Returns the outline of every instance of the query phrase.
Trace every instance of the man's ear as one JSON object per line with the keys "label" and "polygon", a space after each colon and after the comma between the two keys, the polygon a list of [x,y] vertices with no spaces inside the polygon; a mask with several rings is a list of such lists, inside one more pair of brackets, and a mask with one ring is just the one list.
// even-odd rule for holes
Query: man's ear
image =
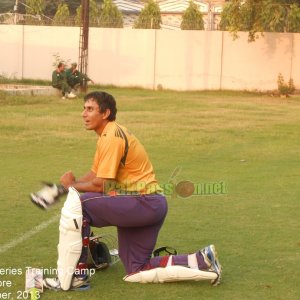
{"label": "man's ear", "polygon": [[111,113],[110,109],[106,109],[103,116],[103,119],[108,119],[108,117],[109,117]]}

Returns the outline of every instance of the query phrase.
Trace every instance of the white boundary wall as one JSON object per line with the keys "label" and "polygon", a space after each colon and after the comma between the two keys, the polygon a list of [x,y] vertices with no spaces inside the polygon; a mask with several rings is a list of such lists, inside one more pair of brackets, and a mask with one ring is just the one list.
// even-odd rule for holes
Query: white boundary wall
{"label": "white boundary wall", "polygon": [[[98,84],[111,84],[119,86],[137,86],[154,89],[160,84],[164,88],[180,90],[226,89],[241,90],[269,90],[277,88],[277,76],[281,72],[286,80],[292,77],[297,88],[300,88],[300,34],[284,33],[266,33],[255,42],[247,43],[248,33],[239,33],[240,38],[234,41],[229,33],[217,31],[181,31],[90,28],[89,67],[89,76]],[[0,25],[0,74],[9,77],[40,79],[50,80],[53,69],[54,54],[58,53],[63,58],[78,61],[79,27],[59,27],[11,25]]]}

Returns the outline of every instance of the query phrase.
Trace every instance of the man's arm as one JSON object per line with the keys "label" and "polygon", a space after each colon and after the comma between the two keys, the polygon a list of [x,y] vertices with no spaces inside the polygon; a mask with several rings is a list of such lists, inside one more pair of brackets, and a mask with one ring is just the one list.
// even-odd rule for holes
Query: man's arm
{"label": "man's arm", "polygon": [[94,172],[92,171],[87,172],[85,175],[84,175],[78,179],[76,179],[80,182],[85,182],[93,180],[96,176]]}
{"label": "man's arm", "polygon": [[77,180],[71,171],[67,172],[61,177],[60,182],[67,190],[71,185],[73,187],[80,192],[100,192],[100,193],[104,192],[104,187],[105,179],[96,177],[95,173],[91,171],[89,172],[85,175]]}
{"label": "man's arm", "polygon": [[55,85],[56,87],[58,83],[57,78],[57,73],[54,71],[53,70],[52,77],[52,84],[53,88]]}
{"label": "man's arm", "polygon": [[78,74],[81,81],[84,80],[93,82],[91,83],[94,84],[93,80],[88,77],[87,75],[82,73],[78,71]]}
{"label": "man's arm", "polygon": [[69,69],[68,68],[65,72],[66,78],[69,79],[71,77],[72,73],[73,72]]}

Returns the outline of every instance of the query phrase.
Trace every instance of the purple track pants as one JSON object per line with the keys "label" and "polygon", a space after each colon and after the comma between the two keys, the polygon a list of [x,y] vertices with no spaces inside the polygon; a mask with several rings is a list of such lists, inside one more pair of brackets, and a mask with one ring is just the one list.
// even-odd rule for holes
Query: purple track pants
{"label": "purple track pants", "polygon": [[[148,264],[157,240],[158,234],[166,216],[168,208],[165,196],[159,194],[141,195],[126,195],[108,196],[98,193],[86,193],[81,196],[84,224],[82,231],[83,239],[89,237],[90,233],[90,226],[97,227],[116,226],[118,231],[119,255],[127,273],[128,274],[136,272],[142,269]],[[79,262],[86,263],[88,254],[88,247],[83,247],[82,253]]]}

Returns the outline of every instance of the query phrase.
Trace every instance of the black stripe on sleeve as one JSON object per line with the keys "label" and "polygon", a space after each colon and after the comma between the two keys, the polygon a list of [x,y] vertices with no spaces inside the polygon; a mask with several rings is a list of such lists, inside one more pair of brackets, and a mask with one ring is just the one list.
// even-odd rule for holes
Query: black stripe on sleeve
{"label": "black stripe on sleeve", "polygon": [[125,164],[128,152],[129,146],[128,140],[126,135],[122,129],[118,126],[119,131],[121,136],[125,141],[125,149],[124,154],[121,160],[121,162],[124,166]]}

